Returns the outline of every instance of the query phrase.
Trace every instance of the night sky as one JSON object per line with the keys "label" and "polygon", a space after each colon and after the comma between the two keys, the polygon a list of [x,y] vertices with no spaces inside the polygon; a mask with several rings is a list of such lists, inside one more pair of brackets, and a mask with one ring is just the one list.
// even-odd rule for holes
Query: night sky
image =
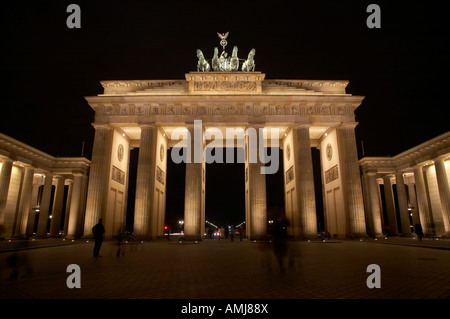
{"label": "night sky", "polygon": [[[356,111],[359,156],[392,156],[449,130],[448,103],[444,98],[447,90],[442,81],[449,56],[446,12],[435,2],[377,1],[222,1],[42,1],[24,2],[13,1],[2,3],[1,35],[2,45],[1,74],[3,78],[0,123],[1,132],[55,156],[80,156],[84,141],[84,155],[90,157],[93,141],[93,112],[83,97],[102,93],[101,80],[184,79],[184,74],[197,68],[196,49],[200,48],[208,58],[219,42],[216,32],[230,32],[227,49],[237,44],[242,59],[251,48],[256,48],[256,70],[266,73],[266,79],[349,79],[348,93],[365,96],[363,103]],[[244,169],[237,164],[224,167],[217,164],[208,167],[207,194],[218,193],[230,179],[242,180],[242,184],[227,190],[230,200],[224,201],[210,195],[207,211],[221,222],[226,222],[210,211],[241,211]],[[81,6],[81,29],[69,29],[66,25],[67,7],[71,2]],[[372,2],[381,6],[381,29],[369,29],[366,25],[367,7]],[[168,188],[184,183],[183,168],[168,164]],[[283,184],[281,176],[272,176],[267,191],[278,193]],[[173,191],[168,203],[182,203],[183,190]],[[230,218],[232,223],[237,223],[236,217]]]}

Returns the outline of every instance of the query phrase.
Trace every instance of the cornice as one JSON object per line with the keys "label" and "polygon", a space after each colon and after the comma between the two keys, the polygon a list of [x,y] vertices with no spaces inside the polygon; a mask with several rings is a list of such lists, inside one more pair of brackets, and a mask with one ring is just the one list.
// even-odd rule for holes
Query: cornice
{"label": "cornice", "polygon": [[55,157],[4,134],[0,133],[0,153],[12,160],[17,162],[24,167],[28,166],[40,170],[48,172],[52,172],[57,169],[78,168],[82,168],[83,171],[87,173],[91,162],[87,159],[83,157]]}
{"label": "cornice", "polygon": [[390,170],[393,172],[400,172],[404,170],[412,168],[416,166],[421,166],[429,164],[434,160],[440,158],[446,158],[450,156],[450,131],[449,131],[396,155],[392,157],[365,157],[359,160],[360,165],[365,171],[369,168],[378,168],[384,170]]}

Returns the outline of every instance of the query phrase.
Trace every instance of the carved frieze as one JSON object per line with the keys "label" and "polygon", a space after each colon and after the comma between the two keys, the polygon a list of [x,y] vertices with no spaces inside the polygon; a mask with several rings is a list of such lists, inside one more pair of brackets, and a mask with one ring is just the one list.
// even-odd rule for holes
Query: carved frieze
{"label": "carved frieze", "polygon": [[325,171],[325,183],[327,184],[339,178],[338,166],[336,165]]}
{"label": "carved frieze", "polygon": [[164,185],[165,181],[165,173],[162,169],[157,166],[156,175],[156,180],[160,183]]}
{"label": "carved frieze", "polygon": [[287,115],[302,116],[328,116],[332,115],[341,116],[350,116],[354,115],[354,107],[350,104],[340,104],[334,105],[329,103],[279,104],[274,105],[263,102],[264,103],[253,103],[249,104],[235,103],[200,105],[195,104],[161,105],[155,103],[149,104],[143,104],[139,103],[133,104],[126,103],[114,104],[100,104],[96,110],[96,115],[101,116],[149,116],[172,115],[198,115],[202,116],[213,115],[224,115],[273,116],[283,116]]}
{"label": "carved frieze", "polygon": [[112,166],[112,180],[113,180],[123,185],[125,184],[125,172],[115,166]]}
{"label": "carved frieze", "polygon": [[217,91],[232,92],[236,91],[243,92],[256,92],[257,86],[255,82],[247,81],[202,81],[194,83],[194,91]]}
{"label": "carved frieze", "polygon": [[286,172],[286,178],[285,176],[286,185],[290,183],[290,182],[294,180],[294,169],[292,165]]}

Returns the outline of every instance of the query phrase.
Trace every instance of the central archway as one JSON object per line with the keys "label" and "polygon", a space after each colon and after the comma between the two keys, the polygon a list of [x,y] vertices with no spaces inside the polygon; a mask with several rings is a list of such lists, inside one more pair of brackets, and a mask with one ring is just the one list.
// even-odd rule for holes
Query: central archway
{"label": "central archway", "polygon": [[[245,163],[239,163],[235,160],[234,163],[225,163],[225,155],[224,158],[224,163],[214,163],[206,164],[206,194],[205,198],[206,204],[205,214],[206,219],[219,227],[229,225],[237,225],[245,221]],[[238,149],[234,148],[235,159]],[[226,148],[224,148],[222,153],[226,154]]]}

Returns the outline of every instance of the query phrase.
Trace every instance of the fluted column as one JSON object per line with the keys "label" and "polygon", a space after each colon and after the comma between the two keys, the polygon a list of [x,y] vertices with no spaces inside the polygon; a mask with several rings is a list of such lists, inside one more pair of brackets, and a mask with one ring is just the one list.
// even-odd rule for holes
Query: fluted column
{"label": "fluted column", "polygon": [[[266,175],[261,173],[261,169],[264,165],[261,160],[261,155],[262,153],[260,149],[264,145],[263,140],[263,127],[256,126],[248,129],[253,130],[255,134],[249,134],[246,138],[247,155],[248,183],[249,210],[248,218],[250,219],[250,223],[246,227],[250,226],[250,230],[249,232],[251,240],[261,240],[266,238],[267,234],[267,210],[266,187]],[[251,153],[256,152],[256,155]]]}
{"label": "fluted column", "polygon": [[447,172],[445,167],[445,163],[443,158],[439,158],[434,161],[435,163],[435,169],[436,173],[439,192],[441,206],[441,210],[445,229],[446,236],[450,236],[450,191],[449,182],[447,176]]}
{"label": "fluted column", "polygon": [[83,236],[88,238],[92,236],[92,228],[105,213],[107,213],[102,210],[105,209],[108,189],[107,188],[109,175],[112,141],[112,136],[113,130],[107,125],[95,125],[95,134],[92,155],[89,179],[84,228],[84,232]]}
{"label": "fluted column", "polygon": [[432,236],[435,235],[435,230],[433,226],[433,221],[431,213],[429,206],[427,192],[424,178],[423,173],[423,166],[416,166],[414,169],[414,176],[416,184],[417,197],[417,201],[420,219],[421,224],[424,234],[428,236]]}
{"label": "fluted column", "polygon": [[71,190],[70,207],[68,216],[67,217],[68,221],[67,230],[67,236],[65,237],[72,238],[76,238],[79,233],[78,227],[82,212],[81,213],[82,205],[81,207],[82,199],[82,182],[83,174],[74,174],[73,183],[72,181]]}
{"label": "fluted column", "polygon": [[396,181],[397,198],[398,202],[401,227],[401,236],[411,236],[411,231],[409,215],[408,206],[408,202],[407,198],[405,185],[404,183],[403,174],[399,172],[395,173]]}
{"label": "fluted column", "polygon": [[416,196],[415,183],[410,182],[410,183],[407,184],[408,188],[409,202],[410,200],[411,209],[410,214],[412,214],[412,216],[413,226],[421,222],[419,217],[417,200]]}
{"label": "fluted column", "polygon": [[8,159],[6,159],[2,161],[2,165],[0,175],[0,225],[4,224],[6,206],[9,189],[12,169],[13,161]]}
{"label": "fluted column", "polygon": [[384,189],[385,201],[387,213],[388,223],[390,228],[389,229],[389,235],[394,236],[398,235],[398,231],[395,206],[394,200],[394,196],[391,181],[391,175],[387,175],[383,177]]}
{"label": "fluted column", "polygon": [[61,223],[63,203],[64,198],[65,178],[62,176],[55,176],[56,182],[54,201],[52,213],[52,219],[50,227],[50,237],[58,237],[59,235]]}
{"label": "fluted column", "polygon": [[202,220],[202,204],[203,200],[202,189],[202,175],[203,163],[205,159],[203,155],[201,159],[194,155],[199,151],[196,152],[195,148],[200,146],[202,150],[201,154],[203,154],[203,139],[202,128],[199,133],[198,130],[195,126],[188,126],[190,142],[187,147],[190,147],[190,152],[187,152],[186,163],[185,195],[184,227],[184,237],[188,240],[201,240]]}
{"label": "fluted column", "polygon": [[349,235],[357,237],[366,236],[365,216],[361,181],[355,133],[355,124],[350,125],[345,125],[337,128],[337,132],[339,147],[340,161],[341,171],[343,175],[346,202],[350,225],[350,233]]}
{"label": "fluted column", "polygon": [[294,223],[297,219],[299,221],[300,227],[294,227],[294,231],[299,228],[300,234],[294,234],[294,237],[311,238],[317,236],[317,220],[315,200],[315,196],[314,179],[310,141],[309,126],[298,126],[293,129],[293,144],[294,166],[294,175],[296,186],[297,204],[298,208],[297,213],[299,216],[294,218]]}
{"label": "fluted column", "polygon": [[30,237],[34,235],[34,231],[36,225],[37,228],[36,222],[37,224],[36,217],[37,212],[36,209],[38,208],[39,200],[39,190],[41,185],[42,185],[45,178],[40,175],[39,173],[40,177],[38,178],[33,178],[33,184],[31,194],[31,205],[30,212],[28,215],[28,219],[26,233],[26,237]]}
{"label": "fluted column", "polygon": [[68,226],[70,217],[71,199],[73,191],[73,180],[69,180],[71,179],[67,180],[68,188],[68,190],[66,200],[65,214],[63,230],[64,236],[66,236],[67,238],[68,232]]}
{"label": "fluted column", "polygon": [[154,196],[155,176],[155,170],[157,142],[157,128],[153,125],[141,125],[141,135],[139,151],[137,173],[135,203],[134,226],[134,235],[140,238],[147,239],[152,237],[150,224],[151,220],[152,208]]}
{"label": "fluted column", "polygon": [[28,220],[31,208],[32,190],[34,174],[34,168],[30,167],[26,167],[24,170],[24,175],[21,193],[19,202],[18,213],[16,224],[16,227],[14,233],[14,237],[21,238],[26,236]]}
{"label": "fluted column", "polygon": [[368,193],[370,209],[369,210],[370,214],[369,218],[371,222],[371,229],[373,237],[380,237],[383,235],[382,230],[382,221],[381,216],[382,212],[380,203],[379,198],[379,187],[377,182],[375,172],[366,174],[368,185],[368,189],[369,195]]}
{"label": "fluted column", "polygon": [[46,173],[45,178],[44,184],[39,211],[39,216],[37,232],[36,236],[40,238],[47,238],[47,228],[49,220],[49,216],[51,201],[52,186],[53,174],[51,173]]}

